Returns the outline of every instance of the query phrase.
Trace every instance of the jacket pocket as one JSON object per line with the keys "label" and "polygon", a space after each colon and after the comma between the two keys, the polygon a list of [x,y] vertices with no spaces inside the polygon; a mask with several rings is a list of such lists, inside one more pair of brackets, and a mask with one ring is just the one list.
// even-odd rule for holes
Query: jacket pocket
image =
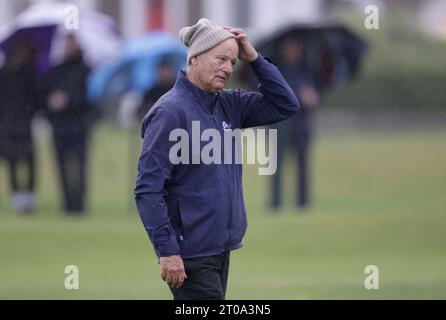
{"label": "jacket pocket", "polygon": [[195,252],[205,252],[213,250],[220,250],[224,247],[225,234],[229,232],[227,222],[231,211],[225,192],[218,194],[213,194],[205,196],[193,196],[180,199],[179,204],[179,208],[183,231],[184,240],[182,244],[185,248],[191,249]]}
{"label": "jacket pocket", "polygon": [[178,226],[178,227],[176,231],[177,239],[179,242],[181,247],[183,240],[184,242],[184,235],[183,220],[181,214],[180,202],[178,201],[177,205],[178,209],[179,216],[178,214],[179,221]]}
{"label": "jacket pocket", "polygon": [[184,237],[183,234],[183,225],[180,212],[180,207],[179,200],[176,198],[169,198],[171,199],[167,199],[167,204],[170,222],[172,226],[175,233],[175,236],[177,240],[180,245],[180,247]]}

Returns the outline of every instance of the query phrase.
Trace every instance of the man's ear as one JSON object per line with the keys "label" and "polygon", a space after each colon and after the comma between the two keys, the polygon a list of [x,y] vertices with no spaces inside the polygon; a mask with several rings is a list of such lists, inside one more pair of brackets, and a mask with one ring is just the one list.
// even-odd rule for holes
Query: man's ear
{"label": "man's ear", "polygon": [[190,63],[192,66],[196,66],[198,62],[197,57],[192,57],[190,61]]}

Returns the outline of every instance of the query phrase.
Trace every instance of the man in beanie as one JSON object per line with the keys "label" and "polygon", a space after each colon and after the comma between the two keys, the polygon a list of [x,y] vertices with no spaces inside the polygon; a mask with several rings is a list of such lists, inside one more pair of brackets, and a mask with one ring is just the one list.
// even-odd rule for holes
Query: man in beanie
{"label": "man in beanie", "polygon": [[[225,299],[230,251],[241,247],[247,225],[242,186],[242,164],[215,163],[207,164],[194,162],[194,151],[181,154],[182,158],[189,158],[189,162],[179,163],[172,161],[172,151],[178,142],[171,139],[173,133],[180,129],[192,137],[197,135],[196,123],[200,123],[198,135],[210,128],[217,131],[222,138],[228,130],[268,125],[288,118],[298,110],[299,103],[295,95],[276,67],[258,54],[242,29],[220,26],[206,19],[201,19],[193,26],[183,28],[179,33],[180,39],[188,48],[188,65],[186,71],[180,71],[174,87],[157,101],[142,121],[142,136],[144,140],[139,161],[135,193],[137,208],[158,257],[161,269],[161,277],[170,286],[174,299]],[[260,93],[224,89],[238,59],[250,64],[260,83]]]}

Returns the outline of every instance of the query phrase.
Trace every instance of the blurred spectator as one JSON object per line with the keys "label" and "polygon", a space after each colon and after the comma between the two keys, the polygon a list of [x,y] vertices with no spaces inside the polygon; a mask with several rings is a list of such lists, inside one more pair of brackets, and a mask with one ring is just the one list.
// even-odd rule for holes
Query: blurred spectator
{"label": "blurred spectator", "polygon": [[155,103],[156,101],[174,86],[176,78],[176,73],[174,67],[168,59],[163,59],[158,67],[158,72],[157,83],[149,90],[145,93],[141,104],[138,110],[138,117],[141,122],[146,114]]}
{"label": "blurred spectator", "polygon": [[297,158],[296,166],[297,172],[296,183],[297,181],[297,189],[296,200],[299,207],[304,208],[310,203],[309,186],[309,150],[312,132],[312,113],[319,103],[319,94],[317,90],[317,79],[314,74],[308,67],[304,58],[304,44],[293,38],[287,38],[282,44],[280,50],[280,61],[278,68],[293,90],[301,103],[302,108],[297,113],[287,120],[280,123],[274,126],[277,130],[278,137],[277,156],[277,170],[272,179],[272,193],[271,204],[272,208],[277,209],[281,204],[281,198],[282,194],[281,185],[281,177],[284,159],[284,153],[286,149],[291,149]]}
{"label": "blurred spectator", "polygon": [[15,38],[6,53],[5,65],[0,69],[0,156],[6,159],[9,167],[11,191],[12,191],[11,204],[15,211],[22,213],[31,213],[35,208],[35,161],[34,148],[31,129],[31,123],[34,116],[41,104],[38,85],[37,74],[35,69],[36,53],[35,49],[31,42],[24,38]]}
{"label": "blurred spectator", "polygon": [[54,142],[59,173],[63,191],[64,208],[67,213],[79,214],[84,212],[87,181],[88,144],[89,132],[92,120],[92,112],[91,107],[87,101],[86,86],[90,70],[84,62],[82,52],[76,38],[73,34],[67,34],[65,42],[65,48],[66,52],[64,61],[50,70],[47,81],[47,107],[48,117],[52,126]]}

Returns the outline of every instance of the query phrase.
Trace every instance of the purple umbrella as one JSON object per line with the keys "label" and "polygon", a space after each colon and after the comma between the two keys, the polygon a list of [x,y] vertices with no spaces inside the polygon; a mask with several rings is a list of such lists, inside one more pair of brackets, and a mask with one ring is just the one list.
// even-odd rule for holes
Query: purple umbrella
{"label": "purple umbrella", "polygon": [[[39,73],[42,75],[48,71],[50,67],[60,62],[64,54],[64,46],[63,39],[65,34],[70,33],[74,33],[78,40],[83,51],[87,63],[94,68],[113,59],[119,53],[121,45],[121,39],[117,31],[116,25],[110,17],[93,11],[81,10],[71,5],[67,5],[60,3],[41,3],[33,6],[18,15],[5,33],[0,36],[0,50],[6,52],[14,39],[21,38],[32,43],[37,51],[37,65]],[[67,20],[71,18],[74,13],[78,18],[78,27],[69,30],[66,25]]]}
{"label": "purple umbrella", "polygon": [[53,37],[56,31],[56,26],[40,26],[42,27],[26,28],[17,30],[14,34],[10,36],[0,44],[0,50],[6,53],[12,43],[16,39],[22,39],[31,42],[32,46],[36,49],[37,55],[37,68],[41,76],[49,69],[50,65],[50,54],[52,42]]}

